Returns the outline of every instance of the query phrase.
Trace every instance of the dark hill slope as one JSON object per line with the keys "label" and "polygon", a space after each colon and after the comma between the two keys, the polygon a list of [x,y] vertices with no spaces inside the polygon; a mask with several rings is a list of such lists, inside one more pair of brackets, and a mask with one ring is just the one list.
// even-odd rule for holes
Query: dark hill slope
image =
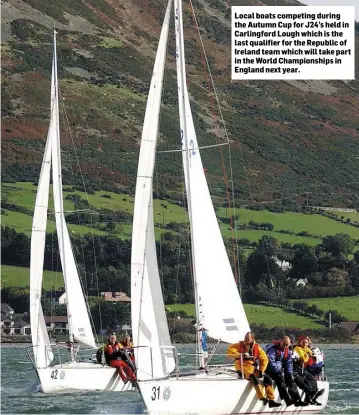
{"label": "dark hill slope", "polygon": [[[75,145],[87,184],[100,188],[126,188],[133,190],[146,97],[166,2],[159,0],[61,0],[8,0],[2,4],[2,113],[3,180],[38,180],[49,117],[52,27],[55,19],[58,33],[58,57],[60,86],[64,105],[62,129],[64,172],[65,181],[72,183],[81,181],[78,168],[73,159]],[[359,168],[359,82],[321,81],[286,82],[282,81],[230,82],[230,12],[225,3],[217,0],[195,0],[194,5],[231,142],[234,185],[240,203],[269,200],[309,192],[309,203],[351,205],[357,204]],[[199,140],[202,145],[224,141],[224,133],[208,80],[190,7],[185,4],[186,50],[189,91]],[[169,42],[169,67],[166,73],[161,121],[160,150],[178,148],[179,136],[174,53],[174,37]],[[177,152],[158,155],[159,190],[164,194],[181,188],[181,162]],[[203,151],[203,161],[213,190],[223,197],[223,178],[220,149]],[[230,5],[298,5],[297,1],[247,0]],[[228,162],[228,150],[224,149],[224,158]],[[70,128],[66,128],[65,115],[68,119]],[[357,69],[359,56],[357,43]]]}

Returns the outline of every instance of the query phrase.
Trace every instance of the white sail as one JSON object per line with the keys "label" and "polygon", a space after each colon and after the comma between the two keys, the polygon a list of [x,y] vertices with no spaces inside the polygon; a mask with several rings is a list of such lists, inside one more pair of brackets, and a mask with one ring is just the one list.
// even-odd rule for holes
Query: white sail
{"label": "white sail", "polygon": [[208,187],[201,159],[191,111],[186,83],[181,0],[175,0],[176,26],[176,55],[182,149],[186,188],[189,210],[192,239],[192,248],[195,282],[199,315],[197,317],[199,322],[207,331],[210,337],[226,342],[231,343],[244,339],[244,334],[250,330],[248,322],[238,291],[218,223]]}
{"label": "white sail", "polygon": [[72,335],[77,340],[91,347],[96,348],[96,345],[91,326],[88,309],[86,304],[77,269],[63,210],[63,196],[61,166],[60,133],[59,128],[58,91],[56,56],[56,43],[54,46],[54,83],[55,87],[54,108],[53,112],[54,116],[54,121],[51,125],[52,131],[52,157],[53,179],[53,193],[57,234],[61,261],[67,298],[67,308],[70,339]]}
{"label": "white sail", "polygon": [[32,227],[30,255],[30,321],[35,367],[47,367],[53,359],[53,355],[50,344],[49,338],[44,320],[41,303],[41,295],[43,274],[44,255],[46,236],[49,190],[51,166],[51,149],[54,119],[56,118],[54,103],[55,93],[55,61],[53,58],[52,69],[51,96],[51,113],[50,124],[42,164],[35,203]]}
{"label": "white sail", "polygon": [[[152,201],[152,187],[161,100],[162,87],[168,34],[171,4],[171,0],[169,0],[159,42],[149,92],[142,134],[136,185],[132,238],[131,277],[131,299],[133,338],[135,346],[141,346],[135,351],[139,379],[160,378],[172,372],[175,366],[165,312],[158,270],[155,242]],[[160,348],[157,346],[170,346]]]}

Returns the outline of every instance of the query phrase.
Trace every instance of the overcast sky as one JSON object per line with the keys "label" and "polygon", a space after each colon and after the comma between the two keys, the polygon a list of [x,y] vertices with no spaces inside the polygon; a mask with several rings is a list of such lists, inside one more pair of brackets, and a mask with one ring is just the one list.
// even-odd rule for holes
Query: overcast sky
{"label": "overcast sky", "polygon": [[301,0],[302,3],[312,6],[355,6],[355,20],[359,21],[359,0]]}

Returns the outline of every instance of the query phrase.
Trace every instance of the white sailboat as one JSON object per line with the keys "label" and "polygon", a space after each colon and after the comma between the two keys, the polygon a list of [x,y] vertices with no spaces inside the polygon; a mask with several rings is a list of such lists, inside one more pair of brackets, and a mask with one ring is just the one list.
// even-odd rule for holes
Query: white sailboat
{"label": "white sailboat", "polygon": [[[89,312],[82,288],[64,215],[62,186],[59,116],[57,68],[56,49],[56,33],[54,30],[54,38],[51,87],[51,117],[46,144],[38,186],[34,211],[31,240],[30,273],[30,312],[32,343],[30,356],[37,372],[43,392],[51,392],[67,389],[90,390],[108,390],[121,391],[134,389],[130,383],[125,384],[118,375],[117,369],[97,363],[93,358],[82,362],[75,351],[74,342],[89,347],[89,355],[97,348],[89,316]],[[48,206],[51,164],[52,168],[53,191],[56,227],[62,268],[66,292],[70,347],[70,359],[59,353],[55,355],[47,331],[41,304],[41,295]],[[57,359],[65,358],[64,362]]]}
{"label": "white sailboat", "polygon": [[[206,367],[206,371],[199,368],[204,365],[204,355],[200,341],[196,342],[199,370],[189,373],[179,374],[176,350],[171,344],[160,283],[154,237],[152,187],[165,59],[166,37],[163,31],[168,32],[169,23],[168,18],[172,0],[169,1],[152,77],[144,121],[137,175],[132,242],[131,275],[132,323],[134,344],[142,346],[135,350],[137,366],[138,387],[148,412],[156,414],[248,414],[277,413],[296,414],[301,412],[314,413],[324,408],[328,400],[329,382],[319,381],[317,387],[326,391],[320,398],[321,406],[287,407],[284,402],[279,408],[270,408],[257,399],[254,389],[247,380],[239,379],[237,374],[225,367]],[[175,8],[176,52],[177,76],[179,102],[180,132],[191,235],[192,258],[198,334],[205,327],[209,336],[222,342],[233,343],[243,340],[246,332],[251,330],[234,279],[211,199],[201,159],[192,117],[186,82],[181,0],[174,0]]]}

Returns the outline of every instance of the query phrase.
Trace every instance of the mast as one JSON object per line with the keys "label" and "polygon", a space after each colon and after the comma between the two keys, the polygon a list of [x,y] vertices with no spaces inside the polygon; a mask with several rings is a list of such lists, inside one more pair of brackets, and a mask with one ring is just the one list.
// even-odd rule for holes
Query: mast
{"label": "mast", "polygon": [[200,300],[198,294],[198,288],[196,274],[196,263],[194,247],[194,235],[192,223],[191,183],[190,180],[190,156],[187,138],[188,136],[186,114],[186,95],[185,91],[186,85],[185,67],[184,44],[182,14],[182,0],[175,0],[175,17],[177,52],[176,57],[178,62],[177,67],[177,75],[180,82],[179,91],[179,102],[180,120],[182,125],[181,132],[182,145],[184,139],[184,148],[186,160],[187,188],[187,198],[188,210],[190,221],[191,243],[192,264],[194,284],[194,291],[196,315],[197,343],[197,350],[200,367],[204,367],[204,357],[201,339],[202,332],[200,330],[202,327],[202,319],[200,311]]}
{"label": "mast", "polygon": [[[56,32],[54,27],[54,47],[53,51],[54,61],[54,91],[53,104],[56,110],[57,116],[55,124],[55,134],[53,135],[55,143],[52,147],[53,167],[53,176],[57,175],[57,179],[58,187],[53,189],[54,205],[55,209],[55,217],[59,220],[61,236],[58,240],[61,241],[62,249],[62,268],[66,294],[68,292],[67,285],[67,274],[65,248],[64,227],[64,222],[62,219],[64,216],[63,197],[62,186],[61,159],[60,135],[59,120],[59,105],[58,94],[59,90],[58,86],[57,67]],[[71,361],[75,360],[73,345],[74,338],[71,315],[69,312],[68,301],[67,302],[67,311],[69,331],[69,338],[71,345],[70,352],[71,350]],[[56,212],[57,206],[57,204],[60,211]],[[55,194],[57,189],[58,195]],[[58,203],[56,203],[56,197],[57,199]]]}

